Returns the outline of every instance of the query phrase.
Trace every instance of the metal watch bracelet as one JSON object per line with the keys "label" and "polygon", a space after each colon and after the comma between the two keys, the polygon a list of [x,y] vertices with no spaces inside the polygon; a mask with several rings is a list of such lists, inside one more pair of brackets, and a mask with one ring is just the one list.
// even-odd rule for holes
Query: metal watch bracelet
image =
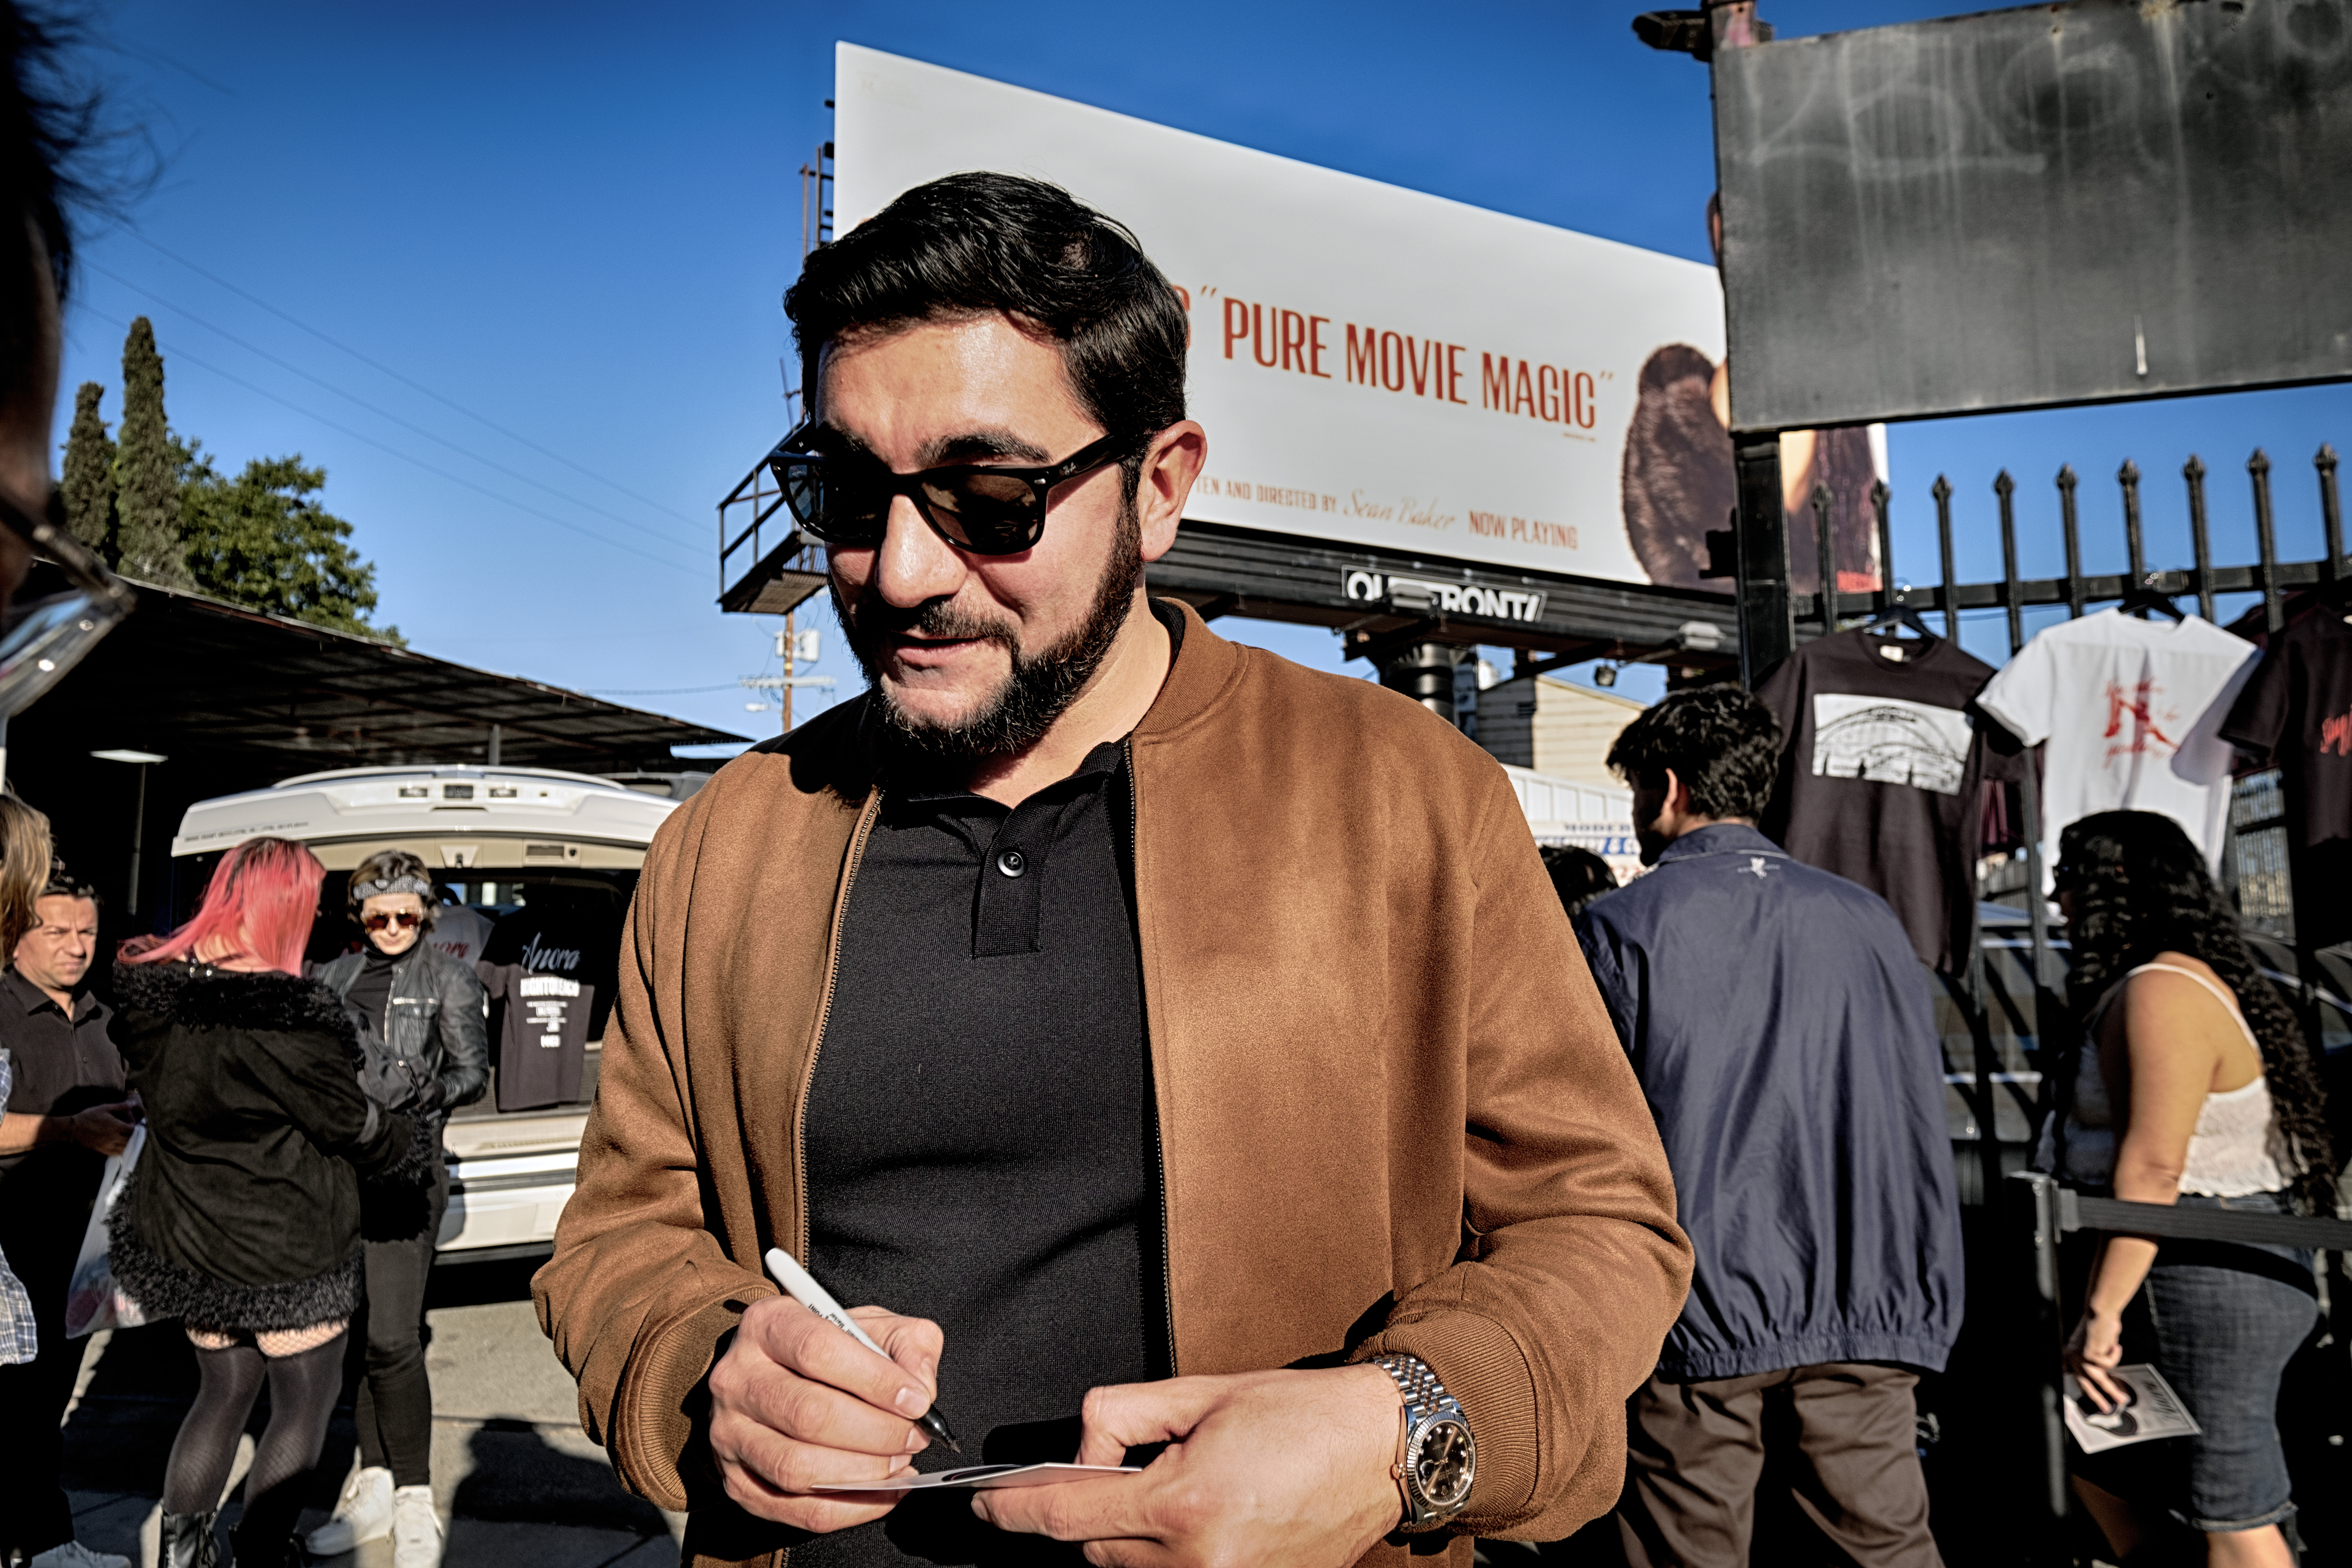
{"label": "metal watch bracelet", "polygon": [[1475,1480],[1476,1450],[1461,1407],[1427,1363],[1410,1354],[1386,1354],[1370,1358],[1395,1382],[1402,1400],[1398,1453],[1391,1470],[1403,1505],[1400,1531],[1407,1533],[1438,1528],[1464,1509]]}

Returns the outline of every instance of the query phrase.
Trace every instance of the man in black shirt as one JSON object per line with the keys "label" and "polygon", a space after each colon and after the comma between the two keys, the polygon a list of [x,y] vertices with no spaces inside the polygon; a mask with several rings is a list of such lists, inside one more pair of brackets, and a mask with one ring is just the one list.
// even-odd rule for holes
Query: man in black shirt
{"label": "man in black shirt", "polygon": [[72,1543],[72,1516],[59,1480],[62,1455],[60,1426],[87,1342],[64,1336],[68,1287],[107,1157],[123,1152],[138,1110],[126,1101],[123,1065],[107,1033],[110,1010],[81,988],[97,946],[98,906],[89,889],[55,886],[35,906],[39,923],[19,941],[10,967],[0,973],[0,1047],[10,1054],[14,1081],[0,1128],[0,1250],[32,1298],[38,1339],[37,1360],[0,1369],[0,1544],[37,1554]]}
{"label": "man in black shirt", "polygon": [[[1224,642],[1187,608],[1147,596],[1143,566],[1171,549],[1207,437],[1184,413],[1185,302],[1118,225],[1037,181],[973,174],[921,185],[810,257],[789,299],[816,416],[771,458],[798,525],[827,544],[830,586],[869,690],[727,767],[656,836],[637,889],[576,1191],[533,1291],[589,1424],[630,1486],[689,1515],[684,1555],[692,1567],[1167,1561],[1403,1567],[1402,1531],[1446,1531],[1459,1568],[1477,1534],[1568,1535],[1617,1494],[1623,1399],[1648,1372],[1688,1279],[1662,1152],[1506,777],[1460,733],[1401,696]],[[974,1492],[873,1489],[963,1464],[1073,1459],[1141,1472]],[[760,1277],[772,1250],[793,1256],[859,1319],[879,1355]],[[916,1424],[929,1412],[952,1426],[960,1455]]]}

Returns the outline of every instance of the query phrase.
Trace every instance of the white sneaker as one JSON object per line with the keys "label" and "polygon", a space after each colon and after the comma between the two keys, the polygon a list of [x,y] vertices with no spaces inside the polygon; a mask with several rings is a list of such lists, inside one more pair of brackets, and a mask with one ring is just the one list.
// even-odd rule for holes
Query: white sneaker
{"label": "white sneaker", "polygon": [[396,1489],[393,1494],[394,1568],[440,1568],[443,1551],[443,1530],[435,1510],[430,1486],[412,1486]]}
{"label": "white sneaker", "polygon": [[125,1556],[95,1551],[76,1542],[69,1542],[37,1553],[30,1560],[28,1568],[131,1568],[131,1559]]}
{"label": "white sneaker", "polygon": [[314,1556],[332,1556],[352,1552],[359,1544],[383,1539],[393,1531],[394,1491],[391,1470],[381,1467],[364,1467],[356,1470],[347,1482],[329,1520],[309,1534],[306,1544],[309,1552]]}

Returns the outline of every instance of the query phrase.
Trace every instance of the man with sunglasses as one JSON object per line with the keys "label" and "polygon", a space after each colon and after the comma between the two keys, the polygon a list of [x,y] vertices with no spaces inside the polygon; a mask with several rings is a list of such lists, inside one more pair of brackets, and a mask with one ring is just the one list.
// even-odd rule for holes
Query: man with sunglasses
{"label": "man with sunglasses", "polygon": [[[1655,1134],[1500,767],[1417,703],[1221,640],[1188,608],[1146,598],[1142,567],[1170,549],[1208,438],[1183,411],[1184,307],[1126,231],[1047,184],[977,174],[922,185],[810,258],[788,298],[815,414],[772,458],[800,528],[828,545],[832,595],[869,691],[730,764],[661,830],[639,882],[575,1194],[536,1287],[543,1323],[581,1383],[583,1416],[635,1490],[690,1514],[692,1563],[1077,1563],[1261,1562],[1308,1565],[1407,1560],[1400,1531],[1451,1531],[1450,1562],[1468,1563],[1474,1533],[1561,1537],[1612,1502],[1622,1477],[1622,1412],[1682,1300],[1688,1259]],[[828,1491],[963,1464],[1069,1461],[1145,1469],[1016,1490]],[[768,1247],[788,1251],[855,1312],[880,1354],[775,1291],[761,1266]],[[917,1425],[934,1403],[961,1457]]]}

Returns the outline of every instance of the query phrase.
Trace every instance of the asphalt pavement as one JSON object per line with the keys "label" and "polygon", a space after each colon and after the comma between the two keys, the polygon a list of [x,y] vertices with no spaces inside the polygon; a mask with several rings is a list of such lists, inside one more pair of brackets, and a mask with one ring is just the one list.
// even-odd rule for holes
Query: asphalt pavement
{"label": "asphalt pavement", "polygon": [[[489,1264],[437,1268],[428,1302],[428,1362],[436,1398],[432,1481],[447,1535],[446,1568],[654,1568],[676,1563],[683,1521],[623,1491],[602,1452],[579,1429],[575,1390],[538,1327],[528,1298],[529,1265]],[[194,1360],[176,1323],[93,1336],[66,1426],[66,1477],[83,1543],[152,1563],[163,1475],[172,1442],[196,1385]],[[355,1460],[356,1440],[348,1407],[338,1410],[302,1528],[322,1521]],[[322,1563],[336,1568],[391,1568],[386,1541]],[[252,1453],[249,1435],[231,1482],[233,1494]],[[224,1511],[225,1529],[236,1516],[234,1500]]]}

